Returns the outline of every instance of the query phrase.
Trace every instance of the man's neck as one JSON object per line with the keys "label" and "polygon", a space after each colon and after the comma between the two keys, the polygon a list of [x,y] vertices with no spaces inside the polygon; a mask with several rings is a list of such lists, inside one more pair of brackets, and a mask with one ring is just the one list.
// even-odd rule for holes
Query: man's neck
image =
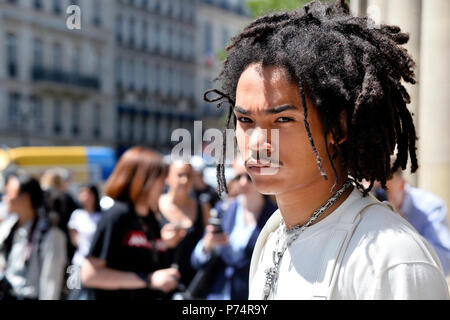
{"label": "man's neck", "polygon": [[[276,195],[277,203],[284,221],[288,228],[306,223],[316,209],[320,207],[339,190],[346,180],[347,178],[339,179],[336,187],[333,193],[330,192],[335,179],[331,179],[324,181],[321,177],[310,185],[285,192],[286,193]],[[329,215],[345,201],[352,191],[354,187],[350,187],[342,194],[338,200],[315,221],[315,224]]]}

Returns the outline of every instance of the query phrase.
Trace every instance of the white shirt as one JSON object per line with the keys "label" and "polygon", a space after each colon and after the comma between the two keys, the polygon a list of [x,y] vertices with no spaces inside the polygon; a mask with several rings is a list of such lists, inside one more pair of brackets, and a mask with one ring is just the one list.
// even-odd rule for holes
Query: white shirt
{"label": "white shirt", "polygon": [[68,228],[76,230],[78,233],[78,247],[76,251],[72,260],[72,264],[79,266],[81,266],[83,262],[85,257],[89,252],[90,247],[92,240],[93,235],[94,235],[99,221],[102,216],[102,213],[95,212],[90,214],[86,210],[80,209],[76,209],[72,214],[68,223]]}
{"label": "white shirt", "polygon": [[[342,261],[334,288],[331,292],[331,299],[449,299],[449,293],[440,261],[431,245],[402,217],[385,206],[373,205],[362,213],[360,222],[350,240]],[[334,227],[342,215],[349,214],[354,209],[361,206],[361,201],[369,203],[377,200],[370,197],[363,198],[361,192],[355,188],[349,196],[332,214],[305,230],[284,254],[280,266],[279,278],[273,294],[270,298],[287,300],[292,299],[310,299],[313,295],[313,284],[317,281],[318,271],[324,264],[321,254],[325,249]],[[274,213],[274,219],[269,220],[259,237],[269,232],[265,242],[259,239],[253,255],[250,276],[250,299],[262,299],[265,280],[265,270],[273,265],[272,254],[277,236],[278,224]]]}

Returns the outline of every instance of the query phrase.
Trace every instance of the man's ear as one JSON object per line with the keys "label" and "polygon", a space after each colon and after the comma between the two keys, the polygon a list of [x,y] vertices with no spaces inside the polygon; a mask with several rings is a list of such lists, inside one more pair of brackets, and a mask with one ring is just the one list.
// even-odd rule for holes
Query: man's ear
{"label": "man's ear", "polygon": [[[329,140],[333,145],[339,145],[346,141],[347,139],[348,128],[347,125],[347,113],[345,109],[339,114],[339,119],[338,124],[339,128],[335,128],[331,129]],[[335,136],[337,140],[338,138],[338,141],[335,140]]]}

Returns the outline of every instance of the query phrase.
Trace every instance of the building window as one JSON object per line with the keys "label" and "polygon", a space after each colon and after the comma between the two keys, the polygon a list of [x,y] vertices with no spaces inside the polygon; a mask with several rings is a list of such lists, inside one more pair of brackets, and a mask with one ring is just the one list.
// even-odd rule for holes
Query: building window
{"label": "building window", "polygon": [[148,75],[148,66],[146,62],[144,62],[142,66],[142,88],[144,91],[148,91],[149,90]]}
{"label": "building window", "polygon": [[157,52],[160,51],[161,43],[161,30],[159,24],[156,24],[154,28],[155,42],[155,49]]}
{"label": "building window", "polygon": [[33,64],[34,68],[42,68],[43,64],[43,45],[41,40],[39,39],[35,39],[33,43]]}
{"label": "building window", "polygon": [[166,79],[167,92],[169,96],[172,96],[174,94],[173,85],[173,72],[171,67],[169,67],[167,72]]}
{"label": "building window", "polygon": [[34,95],[31,99],[32,109],[31,111],[33,116],[34,122],[34,127],[36,131],[40,132],[44,129],[43,112],[43,103],[42,98],[35,96]]}
{"label": "building window", "polygon": [[94,61],[95,65],[93,69],[94,75],[99,81],[99,82],[101,86],[101,82],[103,70],[103,61],[102,56],[100,51],[97,51],[94,55]]}
{"label": "building window", "polygon": [[[97,27],[100,27],[102,23],[101,18],[101,9],[102,11],[100,0],[93,0],[93,25]],[[57,0],[59,1],[61,0]]]}
{"label": "building window", "polygon": [[122,24],[123,20],[121,15],[118,15],[116,19],[116,39],[118,43],[122,43]]}
{"label": "building window", "polygon": [[79,135],[80,131],[80,105],[78,102],[74,102],[72,106],[72,115],[71,113],[72,121],[72,126],[71,130],[73,135],[75,136]]}
{"label": "building window", "polygon": [[101,135],[101,105],[97,103],[97,104],[94,105],[93,112],[93,135],[95,138],[99,138]]}
{"label": "building window", "polygon": [[55,71],[61,72],[63,68],[62,67],[63,64],[62,59],[62,47],[60,43],[54,43],[53,48],[53,66]]}
{"label": "building window", "polygon": [[53,0],[53,12],[58,15],[62,13],[61,2],[61,0]]}
{"label": "building window", "polygon": [[127,141],[130,143],[132,143],[134,139],[134,135],[135,121],[135,116],[134,114],[130,114],[129,117],[129,121],[127,129]]}
{"label": "building window", "polygon": [[161,87],[161,67],[158,65],[156,65],[155,68],[154,78],[155,82],[154,81],[155,87],[155,91],[158,93],[160,93]]}
{"label": "building window", "polygon": [[188,59],[192,59],[194,56],[195,55],[194,50],[194,45],[195,37],[193,35],[189,35],[189,42],[187,47],[188,49]]}
{"label": "building window", "polygon": [[129,61],[128,72],[129,90],[132,90],[132,92],[135,88],[135,62],[132,60]]}
{"label": "building window", "polygon": [[13,93],[9,93],[8,100],[8,124],[9,128],[18,128],[20,123],[20,96],[18,93],[14,92]]}
{"label": "building window", "polygon": [[129,22],[129,44],[130,46],[134,46],[135,42],[135,21],[133,17],[130,17]]}
{"label": "building window", "polygon": [[173,9],[172,10],[173,16],[175,19],[179,19],[180,17],[181,10],[180,6],[180,2],[179,1],[175,1],[173,5]]}
{"label": "building window", "polygon": [[207,22],[204,23],[203,34],[203,43],[204,53],[206,54],[210,54],[213,52],[212,43],[212,27],[211,23]]}
{"label": "building window", "polygon": [[80,48],[79,47],[75,47],[72,53],[72,63],[73,73],[77,75],[78,75],[82,72],[80,72],[81,66],[80,52]]}
{"label": "building window", "polygon": [[116,85],[119,87],[121,87],[123,83],[123,71],[122,73],[123,67],[122,59],[121,57],[117,57],[116,60],[115,69],[116,67]]}
{"label": "building window", "polygon": [[42,8],[42,1],[40,0],[33,0],[33,5],[34,9],[39,10],[43,9]]}
{"label": "building window", "polygon": [[7,51],[7,68],[9,77],[15,78],[18,74],[18,69],[17,58],[18,54],[17,45],[17,39],[15,35],[11,33],[10,33],[8,34],[7,35],[6,41]]}
{"label": "building window", "polygon": [[147,124],[148,116],[144,115],[142,117],[141,137],[141,141],[144,143],[146,142],[147,138]]}
{"label": "building window", "polygon": [[180,75],[179,77],[179,73],[176,68],[174,71],[173,69],[172,79],[173,95],[176,97],[180,96],[179,95],[179,91],[180,87],[179,82]]}
{"label": "building window", "polygon": [[53,116],[53,132],[56,134],[58,134],[62,132],[62,106],[61,101],[57,99],[57,100],[54,101]]}
{"label": "building window", "polygon": [[142,48],[143,50],[147,50],[148,44],[148,24],[145,20],[142,25]]}
{"label": "building window", "polygon": [[172,29],[169,27],[167,30],[166,48],[167,51],[166,52],[170,55],[172,55],[173,51],[173,45],[172,40],[173,36],[172,33]]}

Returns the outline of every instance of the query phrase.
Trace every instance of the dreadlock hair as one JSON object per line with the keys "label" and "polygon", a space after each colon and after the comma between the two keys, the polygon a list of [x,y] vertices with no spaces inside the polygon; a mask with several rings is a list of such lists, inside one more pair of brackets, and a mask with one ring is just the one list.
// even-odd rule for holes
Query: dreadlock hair
{"label": "dreadlock hair", "polygon": [[[294,11],[278,12],[263,16],[253,21],[239,34],[233,38],[227,49],[227,57],[223,64],[223,68],[216,80],[220,82],[222,88],[204,92],[204,100],[208,102],[218,102],[218,109],[225,103],[229,103],[226,129],[230,126],[231,118],[237,123],[233,111],[238,81],[242,73],[250,64],[259,63],[263,66],[275,66],[283,68],[292,82],[299,84],[299,92],[303,106],[305,128],[320,171],[324,179],[328,178],[322,168],[322,160],[317,152],[309,129],[305,99],[305,91],[317,111],[324,128],[325,143],[327,134],[331,132],[335,142],[344,136],[338,118],[345,111],[347,126],[347,139],[342,143],[333,145],[333,155],[326,149],[335,177],[335,188],[337,181],[337,174],[333,161],[338,155],[352,180],[366,196],[376,180],[381,182],[382,187],[386,189],[386,182],[399,167],[405,170],[409,153],[411,160],[411,173],[417,171],[416,142],[417,138],[411,114],[406,107],[411,99],[400,80],[415,84],[414,61],[403,46],[409,39],[409,35],[401,32],[400,27],[388,25],[376,25],[371,19],[352,16],[344,0],[337,0],[334,4],[313,1]],[[217,178],[219,195],[227,190],[224,172],[224,160],[217,165]],[[391,167],[390,158],[397,147],[396,158]],[[359,183],[364,179],[371,183],[366,189]],[[214,98],[207,97],[211,93],[216,93]],[[222,161],[226,153],[224,144]]]}

